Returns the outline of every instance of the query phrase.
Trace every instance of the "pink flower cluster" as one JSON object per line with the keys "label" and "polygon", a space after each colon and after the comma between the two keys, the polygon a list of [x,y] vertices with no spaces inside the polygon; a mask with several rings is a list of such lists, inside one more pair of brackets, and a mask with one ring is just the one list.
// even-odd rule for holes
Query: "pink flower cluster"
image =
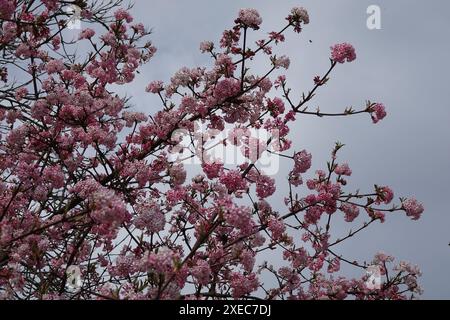
{"label": "pink flower cluster", "polygon": [[373,123],[377,123],[381,120],[386,116],[386,113],[384,105],[380,103],[375,103],[375,104],[371,106],[370,110]]}
{"label": "pink flower cluster", "polygon": [[274,179],[264,175],[260,175],[257,180],[256,187],[256,193],[260,199],[265,198],[266,198],[272,195],[276,190],[275,184],[275,180]]}
{"label": "pink flower cluster", "polygon": [[384,186],[382,187],[377,187],[377,197],[375,202],[378,204],[383,203],[388,204],[392,201],[394,197],[394,193],[391,188],[387,187],[389,186]]}
{"label": "pink flower cluster", "polygon": [[96,225],[93,229],[93,231],[106,238],[114,237],[117,230],[121,224],[130,220],[130,215],[126,208],[122,199],[115,192],[104,187],[94,180],[89,179],[80,182],[75,185],[72,191],[80,197],[87,200],[91,211],[90,215]]}
{"label": "pink flower cluster", "polygon": [[156,94],[164,90],[163,82],[161,81],[153,81],[146,87],[146,91],[149,92]]}
{"label": "pink flower cluster", "polygon": [[244,296],[254,291],[258,288],[259,282],[256,274],[252,273],[248,275],[245,275],[234,271],[231,275],[231,282],[232,294],[233,298],[239,298]]}
{"label": "pink flower cluster", "polygon": [[273,64],[275,68],[279,68],[281,67],[285,69],[288,69],[290,64],[290,59],[286,56],[282,55],[284,56],[282,56],[278,58],[274,58],[273,60]]}
{"label": "pink flower cluster", "polygon": [[89,28],[87,28],[80,32],[79,36],[79,40],[86,39],[90,39],[95,35],[95,31]]}
{"label": "pink flower cluster", "polygon": [[145,230],[149,233],[155,233],[163,230],[166,222],[164,215],[161,210],[158,204],[151,201],[146,200],[136,205],[136,215],[133,220],[133,223],[138,229]]}
{"label": "pink flower cluster", "polygon": [[347,203],[342,203],[340,209],[342,211],[345,213],[345,221],[348,222],[352,222],[359,214],[359,209],[356,205]]}
{"label": "pink flower cluster", "polygon": [[206,285],[209,283],[211,275],[211,269],[208,262],[204,260],[199,259],[194,267],[191,268],[191,275],[194,277],[198,284],[202,285]]}
{"label": "pink flower cluster", "polygon": [[240,84],[238,80],[230,78],[227,78],[222,80],[218,82],[216,86],[215,85],[214,95],[218,101],[222,101],[226,99],[234,96],[237,95],[240,90]]}
{"label": "pink flower cluster", "polygon": [[204,41],[200,43],[200,51],[203,53],[207,52],[211,52],[212,51],[214,47],[214,43],[210,41]]}
{"label": "pink flower cluster", "polygon": [[306,9],[302,7],[294,7],[286,19],[291,24],[294,26],[294,31],[298,33],[301,32],[301,24],[309,24],[310,20],[309,19],[309,15]]}
{"label": "pink flower cluster", "polygon": [[247,188],[247,183],[239,171],[235,170],[232,170],[225,172],[221,175],[219,179],[220,183],[221,183],[226,186],[226,187],[230,193],[241,191],[241,192],[246,190]]}
{"label": "pink flower cluster", "polygon": [[356,55],[354,47],[350,44],[346,43],[340,43],[342,44],[337,44],[331,47],[331,57],[333,61],[340,63],[344,63],[345,61],[350,62],[351,62],[356,59]]}
{"label": "pink flower cluster", "polygon": [[424,209],[423,205],[414,198],[409,198],[411,199],[407,199],[402,202],[403,209],[405,210],[407,216],[411,217],[414,221],[415,220],[419,219],[424,210]]}
{"label": "pink flower cluster", "polygon": [[221,173],[223,168],[223,164],[217,161],[211,163],[207,162],[203,163],[202,167],[205,174],[207,175],[208,179],[213,179],[219,177],[220,173]]}
{"label": "pink flower cluster", "polygon": [[16,0],[0,0],[0,18],[5,19],[10,19],[16,8]]}
{"label": "pink flower cluster", "polygon": [[347,163],[342,163],[344,164],[337,165],[335,169],[334,170],[335,173],[339,175],[351,176],[352,172],[352,171]]}
{"label": "pink flower cluster", "polygon": [[243,236],[251,234],[254,230],[255,223],[252,217],[252,211],[249,207],[241,206],[233,206],[227,210],[225,217],[226,217],[226,222],[231,226],[238,229],[240,235]]}
{"label": "pink flower cluster", "polygon": [[249,8],[247,9],[242,9],[239,11],[239,15],[237,19],[236,18],[235,23],[240,24],[244,25],[243,26],[251,28],[255,30],[259,29],[259,25],[262,23],[262,19],[259,14],[257,10]]}

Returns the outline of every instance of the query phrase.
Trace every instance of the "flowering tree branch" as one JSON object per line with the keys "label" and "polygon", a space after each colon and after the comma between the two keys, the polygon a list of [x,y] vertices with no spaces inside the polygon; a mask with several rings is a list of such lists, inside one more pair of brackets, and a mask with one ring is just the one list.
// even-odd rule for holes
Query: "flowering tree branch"
{"label": "flowering tree branch", "polygon": [[[323,299],[396,299],[413,298],[421,292],[417,282],[419,268],[403,262],[393,265],[394,257],[379,252],[369,264],[339,254],[339,245],[352,239],[374,224],[388,220],[390,214],[402,212],[416,221],[425,209],[415,198],[402,198],[393,206],[394,192],[387,186],[377,186],[367,192],[345,191],[351,171],[349,165],[338,160],[337,153],[344,146],[337,142],[325,169],[307,177],[313,158],[306,150],[294,151],[289,135],[291,126],[303,115],[342,116],[369,113],[375,124],[386,116],[384,104],[368,101],[362,110],[347,108],[341,113],[310,111],[308,107],[321,86],[327,84],[334,68],[357,59],[354,47],[347,43],[332,45],[329,71],[313,79],[314,87],[295,104],[282,71],[290,66],[289,57],[274,55],[275,47],[284,42],[288,29],[298,33],[311,21],[305,8],[292,8],[284,28],[251,45],[249,34],[260,29],[263,20],[255,9],[241,9],[232,28],[224,31],[218,45],[208,41],[200,43],[200,50],[211,55],[212,67],[182,68],[167,83],[152,81],[145,90],[157,96],[161,103],[161,110],[148,114],[132,111],[129,101],[114,92],[116,86],[132,85],[139,67],[151,59],[157,50],[147,39],[150,33],[142,24],[136,23],[121,1],[43,1],[0,0],[0,236],[0,297],[8,299]],[[377,266],[384,283],[378,288],[367,286],[367,276],[347,278],[340,271],[341,262],[365,271]],[[266,174],[260,159],[268,153],[292,164],[287,177]],[[246,161],[230,165],[213,156],[214,151],[224,146],[234,146]],[[70,39],[68,5],[76,5],[83,28],[76,39]],[[256,55],[266,60],[268,70],[260,75],[252,73],[252,63]],[[284,182],[288,191],[283,204],[271,202],[271,198]],[[334,223],[340,219],[352,226],[347,234],[335,236]],[[200,166],[186,171],[185,160],[199,158]],[[269,133],[267,138],[253,137],[250,131],[263,129]],[[279,253],[281,266],[276,266],[268,252]],[[85,45],[87,54],[77,54],[76,45]],[[257,266],[256,258],[269,260]],[[172,156],[189,151],[182,159]]]}

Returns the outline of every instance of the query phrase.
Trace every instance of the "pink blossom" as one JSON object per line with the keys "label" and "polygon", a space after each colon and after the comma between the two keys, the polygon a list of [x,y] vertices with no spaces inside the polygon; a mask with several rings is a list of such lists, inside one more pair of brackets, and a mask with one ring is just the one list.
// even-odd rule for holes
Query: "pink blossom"
{"label": "pink blossom", "polygon": [[51,42],[54,50],[59,50],[60,48],[61,41],[61,37],[57,36],[53,38]]}
{"label": "pink blossom", "polygon": [[236,69],[236,65],[234,64],[232,59],[229,55],[223,54],[219,54],[216,61],[215,62],[217,73],[221,73],[225,75],[225,77],[229,77],[233,76],[234,70]]}
{"label": "pink blossom", "polygon": [[257,179],[256,186],[256,192],[259,198],[266,198],[270,196],[274,193],[276,189],[275,184],[275,180],[267,176],[263,175],[262,175]]}
{"label": "pink blossom", "polygon": [[309,260],[310,260],[307,251],[302,247],[299,248],[295,250],[286,251],[288,250],[283,251],[283,259],[291,262],[293,268],[297,269],[306,267]]}
{"label": "pink blossom", "polygon": [[309,24],[309,17],[308,13],[306,9],[302,7],[295,7],[291,9],[291,19],[295,21],[299,21],[304,23],[305,24]]}
{"label": "pink blossom", "polygon": [[302,22],[304,24],[309,24],[309,17],[308,13],[305,8],[301,7],[294,7],[293,9],[292,7],[290,14],[286,19],[287,20],[288,20],[290,24],[294,26],[294,31],[298,33],[300,33],[302,29],[301,26]]}
{"label": "pink blossom", "polygon": [[356,55],[355,50],[352,45],[351,45],[347,43],[343,43],[341,44],[337,44],[331,47],[332,52],[331,55],[332,60],[336,62],[342,63],[346,62],[344,61],[350,62],[356,59]]}
{"label": "pink blossom", "polygon": [[324,211],[325,210],[321,207],[317,206],[312,206],[306,210],[305,218],[305,222],[309,224],[313,224],[317,223],[321,216]]}
{"label": "pink blossom", "polygon": [[86,39],[90,39],[95,35],[95,31],[89,28],[87,28],[80,32],[79,36],[79,40]]}
{"label": "pink blossom", "polygon": [[385,110],[385,109],[384,105],[380,103],[375,103],[377,104],[372,105],[370,109],[371,115],[374,124],[375,123],[376,123],[383,119],[387,114]]}
{"label": "pink blossom", "polygon": [[116,230],[121,224],[130,219],[130,215],[126,209],[123,201],[115,192],[104,187],[92,179],[88,179],[77,183],[72,190],[81,197],[88,200],[90,207],[92,211],[90,215],[97,225],[93,228],[93,232],[97,233],[105,237],[113,237]]}
{"label": "pink blossom", "polygon": [[204,41],[200,43],[200,51],[203,53],[212,51],[214,47],[214,43],[210,41]]}
{"label": "pink blossom", "polygon": [[229,192],[244,191],[247,189],[247,185],[246,181],[242,177],[240,172],[235,170],[225,172],[220,176],[219,181],[226,186]]}
{"label": "pink blossom", "polygon": [[281,67],[285,69],[288,69],[290,64],[290,60],[289,57],[282,55],[284,56],[282,56],[278,58],[273,58],[273,64],[275,68],[277,68]]}
{"label": "pink blossom", "polygon": [[277,117],[278,115],[283,114],[285,110],[285,106],[283,101],[280,98],[276,97],[272,100],[273,99],[267,99],[267,107],[273,117]]}
{"label": "pink blossom", "polygon": [[114,14],[115,18],[118,20],[124,20],[128,23],[131,23],[133,20],[132,16],[125,10],[123,9],[118,9]]}
{"label": "pink blossom", "polygon": [[148,120],[146,119],[148,119],[146,115],[140,112],[129,112],[127,111],[123,113],[123,117],[126,123],[127,128],[128,127],[132,127],[134,125],[132,124],[143,122]]}
{"label": "pink blossom", "polygon": [[250,208],[243,206],[236,206],[229,209],[226,214],[226,219],[227,223],[233,227],[238,229],[242,235],[247,235],[251,234],[254,230],[254,226],[255,224],[251,217],[252,212]]}
{"label": "pink blossom", "polygon": [[270,39],[275,41],[276,45],[279,42],[284,42],[285,40],[285,36],[283,34],[276,32],[270,32],[269,35]]}
{"label": "pink blossom", "polygon": [[240,260],[243,267],[246,272],[250,272],[253,270],[255,263],[255,254],[253,251],[249,250],[243,250],[240,256]]}
{"label": "pink blossom", "polygon": [[239,11],[239,15],[237,19],[236,18],[235,23],[241,24],[244,26],[251,28],[255,30],[259,29],[259,25],[262,23],[262,19],[259,14],[257,10],[249,8],[247,9],[242,9]]}
{"label": "pink blossom", "polygon": [[252,273],[248,275],[244,275],[240,273],[234,272],[231,275],[231,282],[232,294],[233,298],[239,298],[249,294],[254,291],[258,288],[259,282],[256,274]]}
{"label": "pink blossom", "polygon": [[164,215],[160,209],[159,205],[151,201],[144,201],[136,206],[136,214],[137,214],[133,220],[134,225],[139,229],[145,230],[149,233],[153,233],[158,232],[163,230],[166,222]]}
{"label": "pink blossom", "polygon": [[373,260],[373,263],[376,264],[381,264],[389,262],[393,262],[395,258],[383,252],[377,252]]}
{"label": "pink blossom", "polygon": [[377,196],[376,203],[379,204],[383,202],[386,204],[388,204],[392,201],[394,196],[394,191],[393,193],[392,189],[387,186],[383,186],[385,187],[378,187],[377,190]]}
{"label": "pink blossom", "polygon": [[55,10],[58,6],[58,1],[56,0],[42,0],[42,1],[48,10],[51,11]]}
{"label": "pink blossom", "polygon": [[209,283],[211,275],[211,269],[207,261],[199,259],[194,267],[191,268],[191,272],[192,276],[196,279],[197,283],[201,285],[206,285]]}
{"label": "pink blossom", "polygon": [[42,176],[45,181],[46,181],[55,188],[61,188],[65,185],[64,182],[64,178],[65,179],[64,173],[59,166],[49,166],[43,170]]}
{"label": "pink blossom", "polygon": [[5,19],[10,19],[16,8],[16,1],[14,0],[0,0],[0,18]]}
{"label": "pink blossom", "polygon": [[28,93],[28,89],[26,87],[22,87],[18,89],[17,89],[15,93],[15,98],[19,101],[23,99]]}
{"label": "pink blossom", "polygon": [[18,57],[28,58],[29,57],[32,55],[33,51],[30,47],[30,45],[26,43],[22,43],[18,45],[15,51],[15,55]]}
{"label": "pink blossom", "polygon": [[215,88],[214,95],[219,101],[237,95],[240,91],[240,84],[238,80],[230,78],[228,78],[218,82]]}
{"label": "pink blossom", "polygon": [[178,185],[179,185],[183,184],[186,179],[186,172],[182,164],[176,164],[171,167],[169,171],[170,176],[172,179],[173,184]]}
{"label": "pink blossom", "polygon": [[161,81],[153,81],[146,87],[146,91],[149,92],[156,94],[162,91],[163,91],[163,82]]}
{"label": "pink blossom", "polygon": [[359,209],[356,205],[347,203],[342,203],[339,209],[345,213],[345,221],[350,222],[352,222],[359,214]]}
{"label": "pink blossom", "polygon": [[157,253],[152,252],[147,254],[144,258],[144,265],[149,271],[153,271],[160,274],[166,274],[170,275],[174,270],[174,263],[178,258],[178,254],[166,247],[162,247],[157,250]]}
{"label": "pink blossom", "polygon": [[407,199],[402,202],[402,206],[406,213],[406,215],[412,218],[412,220],[418,220],[423,212],[425,210],[424,209],[423,205],[414,198],[411,198]]}
{"label": "pink blossom", "polygon": [[283,221],[279,219],[273,218],[271,218],[268,223],[268,228],[271,232],[272,234],[272,238],[276,241],[280,241],[286,229],[286,227]]}
{"label": "pink blossom", "polygon": [[303,150],[294,154],[294,171],[300,173],[305,173],[311,166],[311,162],[312,158],[311,154],[306,151],[307,150]]}
{"label": "pink blossom", "polygon": [[56,59],[52,59],[47,63],[45,67],[48,74],[52,74],[55,73],[60,72],[65,69],[65,67],[63,61]]}
{"label": "pink blossom", "polygon": [[223,164],[219,162],[211,162],[213,163],[204,162],[202,165],[203,170],[206,175],[207,175],[208,179],[213,179],[219,177],[220,174],[223,168]]}
{"label": "pink blossom", "polygon": [[334,273],[339,271],[340,269],[340,259],[337,257],[335,257],[328,265],[327,272],[330,273]]}
{"label": "pink blossom", "polygon": [[347,163],[342,163],[344,164],[337,165],[334,171],[337,175],[340,175],[351,176],[352,172],[352,171]]}

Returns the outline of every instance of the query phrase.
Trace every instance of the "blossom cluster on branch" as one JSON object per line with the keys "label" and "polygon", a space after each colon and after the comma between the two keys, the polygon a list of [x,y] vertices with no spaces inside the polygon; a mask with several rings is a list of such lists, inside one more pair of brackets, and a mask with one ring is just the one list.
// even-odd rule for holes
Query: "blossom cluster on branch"
{"label": "blossom cluster on branch", "polygon": [[[420,218],[424,208],[415,198],[401,198],[394,205],[394,193],[389,186],[376,186],[364,193],[347,186],[352,169],[336,157],[343,144],[337,143],[325,168],[311,173],[312,154],[291,142],[290,129],[297,119],[308,116],[349,116],[367,113],[375,124],[387,116],[384,104],[367,101],[361,109],[347,108],[341,112],[330,113],[312,109],[312,100],[320,87],[328,84],[333,69],[356,58],[355,48],[347,43],[331,46],[329,70],[311,80],[312,88],[295,101],[283,71],[291,65],[288,57],[274,55],[275,48],[285,41],[285,33],[290,29],[300,34],[310,18],[305,8],[292,8],[281,31],[271,31],[262,39],[250,44],[248,34],[262,28],[262,18],[256,9],[241,9],[231,28],[224,31],[218,42],[205,41],[200,44],[200,51],[211,56],[212,67],[181,68],[167,83],[152,81],[145,90],[157,96],[161,103],[158,111],[148,114],[132,111],[128,100],[114,92],[115,88],[132,84],[139,67],[151,59],[157,49],[146,39],[150,33],[142,24],[136,23],[121,1],[75,1],[80,6],[83,29],[75,40],[67,34],[67,1],[51,0],[34,1],[0,0],[0,275],[0,297],[7,299],[213,299],[233,298],[254,299],[407,299],[422,293],[418,283],[420,269],[405,262],[395,264],[393,257],[378,252],[370,263],[356,261],[339,253],[339,245],[354,238],[373,224],[388,221],[390,215],[403,212],[414,220]],[[230,134],[221,143],[239,146],[247,162],[232,166],[213,158],[203,157],[199,172],[191,180],[184,164],[169,157],[179,143],[174,133],[181,128],[194,137],[198,120],[208,128],[220,132],[231,126]],[[259,166],[258,160],[265,153],[273,153],[292,163],[287,177],[269,176]],[[382,287],[374,289],[367,285],[365,271],[369,265],[379,266],[383,278]],[[267,70],[261,75],[252,73],[252,61],[257,55],[266,60]],[[248,137],[245,130],[263,128],[274,135],[265,140]],[[339,270],[344,263],[361,270],[361,278],[348,278]],[[70,287],[70,266],[80,267],[81,286]],[[351,227],[348,234],[334,234],[333,222],[340,219]],[[284,188],[287,192],[284,203],[270,202],[274,192]],[[82,43],[89,53],[80,54],[74,49]],[[271,261],[272,251],[279,254],[279,261]]]}

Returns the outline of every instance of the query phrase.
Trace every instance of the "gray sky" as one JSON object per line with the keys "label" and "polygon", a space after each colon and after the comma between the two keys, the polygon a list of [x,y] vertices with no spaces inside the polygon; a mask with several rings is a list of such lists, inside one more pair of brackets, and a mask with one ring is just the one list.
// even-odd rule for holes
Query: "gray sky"
{"label": "gray sky", "polygon": [[[345,256],[369,260],[379,250],[419,265],[423,272],[421,283],[425,291],[423,298],[450,298],[450,258],[449,235],[450,216],[446,206],[449,180],[450,148],[448,142],[450,113],[448,81],[449,67],[447,60],[450,47],[448,36],[450,29],[450,1],[399,1],[363,0],[320,1],[314,0],[292,1],[222,1],[200,0],[193,1],[137,0],[133,12],[135,19],[154,29],[152,40],[158,49],[156,56],[143,68],[134,85],[126,88],[137,108],[145,112],[152,113],[159,109],[158,101],[142,91],[148,82],[159,79],[167,81],[174,72],[183,66],[193,67],[210,63],[209,58],[198,51],[199,43],[203,40],[218,41],[223,30],[230,27],[240,7],[252,7],[258,9],[263,19],[260,38],[267,32],[281,29],[285,18],[292,6],[304,6],[309,12],[311,22],[300,35],[288,33],[287,42],[276,50],[291,57],[291,66],[287,73],[288,81],[296,96],[310,89],[312,78],[328,69],[329,45],[346,41],[355,45],[358,60],[338,67],[328,85],[320,90],[314,101],[324,111],[341,111],[347,106],[363,106],[366,99],[383,102],[388,110],[388,118],[374,126],[367,114],[341,119],[318,119],[310,117],[300,117],[291,133],[296,151],[305,148],[313,154],[313,169],[323,168],[334,142],[338,140],[346,144],[339,159],[348,161],[353,170],[349,185],[351,189],[371,190],[375,184],[392,186],[397,196],[414,196],[424,204],[426,210],[420,221],[413,221],[400,213],[389,215],[386,223],[377,225],[357,238],[338,248],[338,252]],[[382,30],[368,30],[366,26],[366,8],[373,3],[381,7]],[[256,64],[254,71],[263,72],[263,66]],[[288,173],[281,170],[280,177]]]}

